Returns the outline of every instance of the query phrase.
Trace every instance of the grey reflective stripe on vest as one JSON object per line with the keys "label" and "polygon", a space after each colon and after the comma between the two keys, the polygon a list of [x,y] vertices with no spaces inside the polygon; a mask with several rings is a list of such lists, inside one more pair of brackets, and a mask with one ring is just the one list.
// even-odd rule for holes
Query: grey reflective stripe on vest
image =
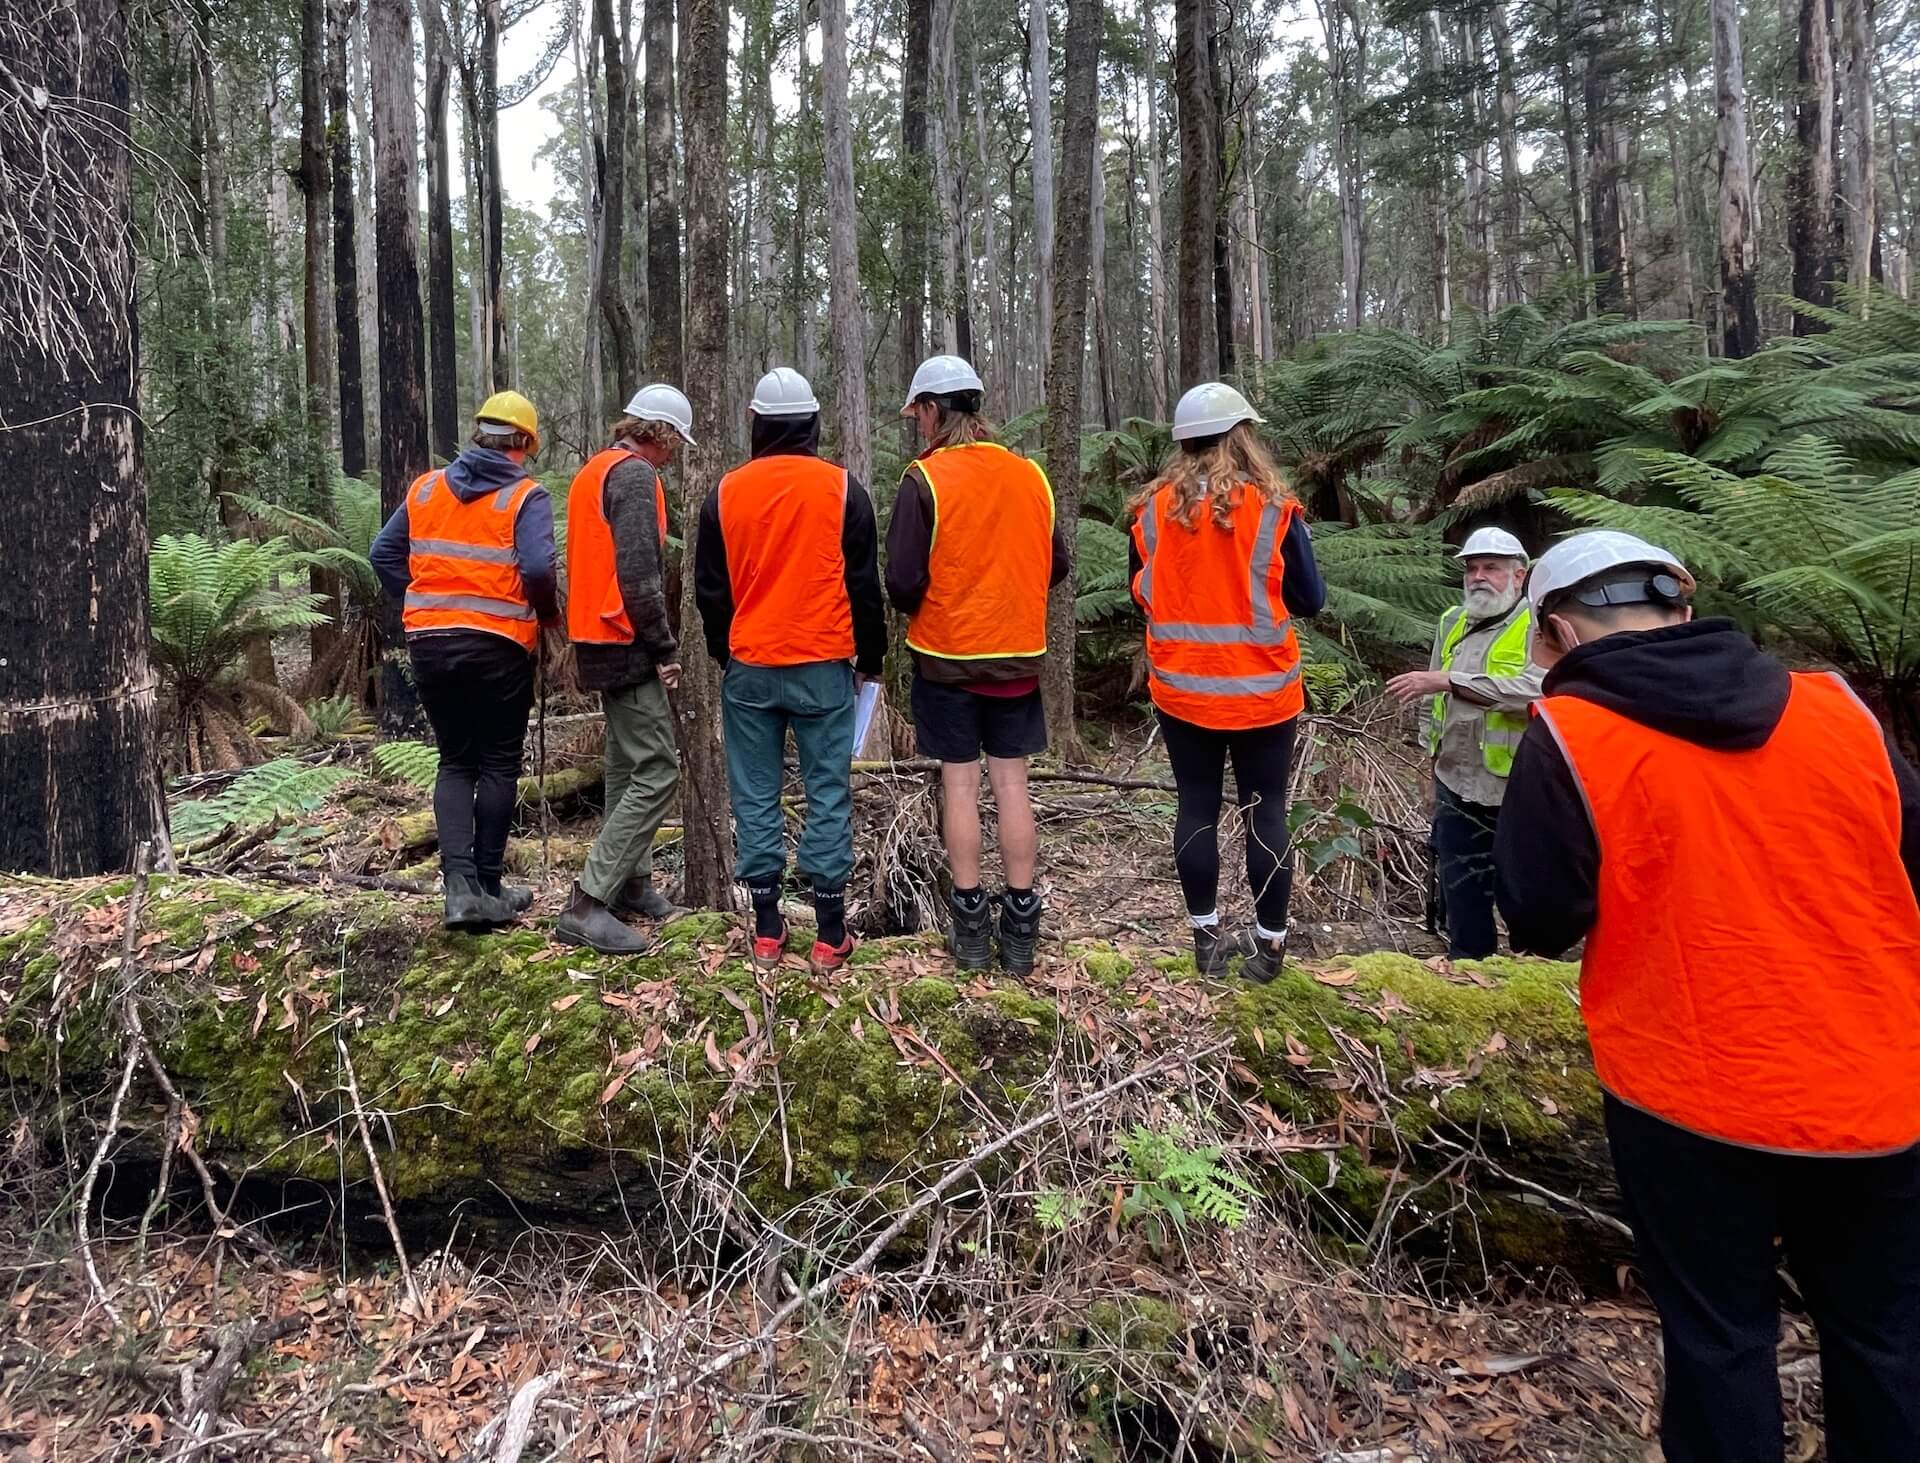
{"label": "grey reflective stripe on vest", "polygon": [[504,512],[510,506],[513,495],[520,485],[516,482],[500,489],[494,496],[492,505],[495,511]]}
{"label": "grey reflective stripe on vest", "polygon": [[[1281,512],[1277,505],[1269,501],[1263,507],[1250,564],[1249,585],[1255,631],[1273,631],[1276,624],[1266,586],[1271,573]],[[1257,641],[1253,643],[1285,643],[1283,634],[1279,641]]]}
{"label": "grey reflective stripe on vest", "polygon": [[431,539],[412,539],[410,545],[410,552],[507,565],[515,562],[514,548],[477,545],[458,541]]}
{"label": "grey reflective stripe on vest", "polygon": [[428,593],[409,590],[405,598],[405,608],[411,610],[464,610],[512,620],[534,620],[536,616],[531,606],[513,601],[475,595]]}
{"label": "grey reflective stripe on vest", "polygon": [[1221,625],[1179,622],[1155,622],[1151,628],[1156,639],[1207,644],[1239,644],[1281,646],[1288,642],[1289,629],[1286,625],[1252,626]]}
{"label": "grey reflective stripe on vest", "polygon": [[436,471],[424,476],[414,496],[414,502],[419,505],[424,505],[430,500],[434,488],[442,477],[442,472]]}
{"label": "grey reflective stripe on vest", "polygon": [[1151,587],[1157,543],[1158,494],[1146,504],[1142,517],[1144,546],[1144,562],[1139,587],[1140,595],[1147,608],[1150,621],[1152,613],[1152,600]]}
{"label": "grey reflective stripe on vest", "polygon": [[1224,676],[1205,676],[1152,670],[1153,677],[1170,688],[1195,694],[1229,697],[1270,693],[1284,690],[1298,680],[1301,670],[1297,665],[1286,671],[1242,677]]}

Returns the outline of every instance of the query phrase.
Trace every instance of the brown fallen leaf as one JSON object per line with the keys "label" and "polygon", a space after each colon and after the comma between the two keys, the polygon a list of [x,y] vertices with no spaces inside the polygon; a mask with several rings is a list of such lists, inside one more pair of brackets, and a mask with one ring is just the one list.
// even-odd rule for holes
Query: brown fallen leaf
{"label": "brown fallen leaf", "polygon": [[706,1036],[704,1047],[704,1055],[709,1066],[716,1074],[724,1076],[730,1075],[730,1069],[721,1056],[713,1033],[709,1031]]}
{"label": "brown fallen leaf", "polygon": [[582,999],[582,993],[576,992],[553,1001],[549,1008],[555,1012],[564,1012],[570,1009]]}
{"label": "brown fallen leaf", "polygon": [[1358,972],[1349,968],[1339,970],[1315,972],[1313,977],[1316,982],[1331,987],[1345,987],[1354,984],[1358,978]]}
{"label": "brown fallen leaf", "polygon": [[540,1044],[542,1037],[540,1033],[535,1033],[527,1038],[523,1049],[526,1054],[531,1055]]}

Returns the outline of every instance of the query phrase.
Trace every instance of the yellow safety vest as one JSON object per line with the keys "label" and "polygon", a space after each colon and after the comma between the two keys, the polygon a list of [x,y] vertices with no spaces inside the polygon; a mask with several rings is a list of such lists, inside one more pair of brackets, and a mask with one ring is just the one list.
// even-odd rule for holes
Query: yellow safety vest
{"label": "yellow safety vest", "polygon": [[[1504,777],[1511,773],[1515,753],[1529,721],[1527,715],[1489,709],[1481,719],[1480,747],[1485,768],[1494,775]],[[1487,674],[1506,678],[1524,673],[1529,657],[1530,610],[1524,607],[1490,646],[1486,668]],[[1467,633],[1468,623],[1464,608],[1453,609],[1441,645],[1440,670],[1450,671],[1458,646]],[[1429,755],[1438,756],[1444,726],[1448,696],[1445,692],[1432,698]]]}

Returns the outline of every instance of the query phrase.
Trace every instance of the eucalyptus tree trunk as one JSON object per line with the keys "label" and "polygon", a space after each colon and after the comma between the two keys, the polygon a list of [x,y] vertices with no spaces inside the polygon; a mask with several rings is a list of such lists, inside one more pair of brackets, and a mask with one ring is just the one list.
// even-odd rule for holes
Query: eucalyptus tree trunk
{"label": "eucalyptus tree trunk", "polygon": [[[1568,202],[1574,269],[1583,280],[1591,277],[1595,271],[1591,234],[1586,157],[1577,118],[1576,98],[1584,93],[1585,52],[1574,37],[1565,44],[1558,62],[1559,102],[1562,144],[1564,149],[1568,183]],[[1564,28],[1569,20],[1564,0],[1556,0],[1555,20]]]}
{"label": "eucalyptus tree trunk", "polygon": [[[1833,149],[1834,75],[1826,0],[1801,0],[1798,6],[1795,121],[1797,146],[1789,186],[1789,246],[1793,264],[1793,294],[1796,299],[1820,306],[1832,305],[1834,189]],[[1821,322],[1796,311],[1793,332],[1801,337],[1825,330]]]}
{"label": "eucalyptus tree trunk", "polygon": [[[307,479],[309,510],[331,521],[336,440],[332,402],[336,380],[331,310],[330,176],[325,107],[326,0],[302,0],[300,72],[301,98],[301,139],[297,180],[302,193],[304,238],[303,328]],[[339,636],[340,599],[338,574],[317,565],[310,570],[310,587],[329,608],[331,618],[309,630],[311,661],[318,663]]]}
{"label": "eucalyptus tree trunk", "polygon": [[1183,390],[1214,377],[1220,359],[1213,282],[1213,253],[1218,202],[1215,97],[1207,54],[1213,18],[1211,0],[1175,0],[1175,79],[1179,113],[1182,214],[1179,247],[1179,386]]}
{"label": "eucalyptus tree trunk", "polygon": [[814,280],[809,260],[809,246],[812,235],[813,186],[817,136],[817,94],[809,47],[809,0],[795,0],[794,31],[798,80],[797,121],[803,152],[796,174],[794,215],[790,234],[791,254],[789,269],[788,313],[792,332],[791,352],[804,374],[813,379],[817,372],[817,343]]}
{"label": "eucalyptus tree trunk", "polygon": [[[1366,72],[1366,36],[1356,0],[1317,0],[1327,45],[1342,268],[1342,286],[1349,329],[1358,329],[1363,322],[1365,286],[1365,231],[1360,127],[1356,115]],[[1186,128],[1182,123],[1183,187],[1185,174]],[[1179,23],[1181,2],[1190,5],[1194,0],[1176,0],[1176,19]],[[1179,50],[1176,46],[1176,75],[1179,71]],[[1186,270],[1183,235],[1182,273]]]}
{"label": "eucalyptus tree trunk", "polygon": [[[1849,284],[1862,292],[1871,278],[1876,224],[1874,143],[1875,129],[1871,67],[1874,47],[1873,0],[1837,0],[1842,27],[1841,40],[1844,64],[1843,149],[1844,169],[1841,180]],[[1863,293],[1856,307],[1864,314],[1867,307]]]}
{"label": "eucalyptus tree trunk", "polygon": [[[725,470],[727,456],[729,313],[727,289],[730,223],[727,172],[728,0],[691,0],[684,37],[689,294],[686,348],[686,388],[699,429],[682,475],[682,520],[688,540],[687,563],[694,561],[700,506]],[[732,906],[731,845],[727,783],[720,732],[720,670],[711,658],[696,652],[685,657],[683,678],[674,699],[681,751],[684,866],[683,902],[723,910]],[[690,637],[698,621],[693,574],[683,574],[682,625]]]}
{"label": "eucalyptus tree trunk", "polygon": [[[377,247],[381,429],[380,438],[381,503],[384,517],[399,507],[412,480],[429,466],[423,327],[419,280],[417,202],[419,167],[415,114],[412,30],[409,0],[369,0],[368,20],[376,162],[374,183]],[[417,698],[406,671],[400,604],[388,597],[383,604],[382,723],[392,730],[406,727],[416,720]]]}
{"label": "eucalyptus tree trunk", "polygon": [[1481,13],[1475,12],[1458,20],[1457,37],[1461,56],[1471,75],[1464,101],[1468,142],[1465,158],[1465,230],[1470,259],[1469,278],[1472,307],[1483,316],[1492,310],[1493,258],[1488,190],[1488,140],[1485,125],[1485,108],[1480,79],[1484,69],[1485,52]]}
{"label": "eucalyptus tree trunk", "polygon": [[933,316],[939,351],[971,358],[971,341],[964,350],[960,343],[960,322],[965,312],[965,283],[961,268],[965,226],[955,169],[954,142],[958,135],[958,105],[954,39],[957,10],[956,0],[931,0],[930,106],[928,120],[936,219],[939,231],[937,284],[933,292]]}
{"label": "eucalyptus tree trunk", "polygon": [[[1046,0],[1028,0],[1028,104],[1032,159],[1033,221],[1033,267],[1035,290],[1034,322],[1041,350],[1051,340],[1057,278],[1055,255],[1056,212],[1054,156],[1052,134],[1050,44]],[[1044,385],[1039,395],[1046,400]]]}
{"label": "eucalyptus tree trunk", "polygon": [[125,12],[118,0],[70,0],[63,24],[45,24],[15,10],[0,16],[0,71],[31,105],[0,107],[0,148],[11,186],[0,192],[0,235],[8,240],[0,281],[0,467],[8,482],[33,485],[33,511],[14,513],[0,541],[0,570],[10,586],[0,629],[0,868],[69,878],[123,871],[146,849],[170,866],[159,772],[154,674],[148,659],[147,519],[138,380],[130,146],[120,124],[131,102]]}
{"label": "eucalyptus tree trunk", "polygon": [[[904,385],[925,353],[928,256],[928,205],[935,202],[927,177],[928,105],[933,25],[931,0],[906,0],[902,109],[902,157],[906,173],[906,201],[899,224],[899,246],[897,264],[899,318],[898,347],[898,379]],[[911,436],[911,426],[903,428]]]}
{"label": "eucalyptus tree trunk", "polygon": [[857,214],[852,149],[846,0],[819,0],[822,29],[822,106],[829,237],[829,328],[834,359],[841,456],[851,475],[870,484],[871,464],[870,431],[865,367],[867,343],[866,322],[858,265]]}
{"label": "eucalyptus tree trunk", "polygon": [[606,155],[604,104],[591,74],[600,34],[597,11],[582,0],[580,18],[593,14],[583,47],[580,24],[574,24],[570,41],[575,69],[574,120],[582,174],[581,197],[583,231],[587,242],[586,276],[581,308],[584,325],[582,347],[584,380],[582,422],[583,434],[589,443],[601,440],[609,423],[602,334],[597,318],[603,260],[604,183],[597,160]]}
{"label": "eucalyptus tree trunk", "polygon": [[[368,438],[377,441],[380,429],[379,406],[379,335],[377,315],[378,265],[374,192],[374,147],[368,59],[371,0],[349,0],[348,60],[359,163],[355,173],[356,308],[359,315],[363,400]],[[377,468],[377,456],[369,460]]]}
{"label": "eucalyptus tree trunk", "polygon": [[502,0],[479,0],[480,46],[475,127],[479,135],[480,223],[485,244],[485,295],[490,385],[496,391],[511,385],[502,300],[503,208],[499,137],[499,51],[502,22]]}
{"label": "eucalyptus tree trunk", "polygon": [[1700,319],[1700,303],[1693,256],[1695,229],[1693,170],[1682,141],[1680,116],[1673,83],[1674,72],[1680,62],[1670,34],[1662,0],[1654,0],[1657,41],[1661,54],[1666,137],[1674,197],[1676,246],[1687,319]]}
{"label": "eucalyptus tree trunk", "polygon": [[1520,270],[1522,228],[1521,171],[1517,138],[1518,103],[1513,48],[1504,4],[1494,0],[1487,12],[1496,61],[1495,115],[1501,168],[1501,228],[1499,286],[1499,303],[1516,303],[1525,296]]}
{"label": "eucalyptus tree trunk", "polygon": [[[1064,125],[1056,264],[1058,289],[1046,387],[1048,463],[1055,501],[1056,524],[1070,546],[1075,543],[1081,498],[1080,441],[1082,413],[1081,388],[1086,341],[1089,273],[1092,259],[1091,222],[1096,153],[1101,0],[1069,0],[1065,46]],[[1041,686],[1054,748],[1063,763],[1088,760],[1078,732],[1074,696],[1075,640],[1075,576],[1071,574],[1050,593],[1047,654]]]}
{"label": "eucalyptus tree trunk", "polygon": [[1110,349],[1112,336],[1106,263],[1107,217],[1103,152],[1096,137],[1090,184],[1090,251],[1089,274],[1092,344],[1088,364],[1095,383],[1101,423],[1105,431],[1116,427],[1116,410],[1114,372]]}
{"label": "eucalyptus tree trunk", "polygon": [[355,0],[329,0],[327,63],[328,136],[331,168],[333,300],[338,385],[339,431],[342,472],[351,477],[360,477],[368,466],[359,303],[354,172],[347,73],[348,34],[356,7]]}
{"label": "eucalyptus tree trunk", "polygon": [[1141,89],[1147,125],[1146,184],[1148,209],[1147,285],[1149,300],[1149,330],[1147,344],[1147,371],[1153,420],[1167,419],[1167,300],[1162,170],[1163,140],[1158,84],[1158,45],[1154,28],[1155,0],[1141,0],[1140,11],[1143,36]]}
{"label": "eucalyptus tree trunk", "polygon": [[1719,196],[1719,240],[1724,348],[1727,357],[1742,358],[1751,355],[1760,344],[1755,275],[1756,246],[1748,143],[1745,84],[1737,0],[1710,0],[1716,93]]}
{"label": "eucalyptus tree trunk", "polygon": [[624,257],[630,76],[626,65],[625,41],[630,28],[630,0],[623,0],[617,26],[612,0],[593,0],[596,27],[601,41],[605,102],[605,155],[601,169],[601,226],[596,235],[597,306],[604,326],[615,395],[622,405],[640,385],[634,323],[622,284],[621,262]]}
{"label": "eucalyptus tree trunk", "polygon": [[[1230,244],[1230,171],[1226,127],[1230,96],[1221,76],[1220,43],[1223,37],[1209,26],[1206,54],[1214,104],[1214,128],[1215,196],[1213,246],[1213,295],[1215,311],[1215,337],[1218,349],[1218,374],[1230,378],[1236,370],[1235,293]],[[1213,0],[1209,0],[1209,11],[1214,11]]]}
{"label": "eucalyptus tree trunk", "polygon": [[[979,219],[982,232],[982,255],[989,280],[994,278],[999,263],[996,242],[996,213],[992,197],[994,176],[989,161],[985,105],[979,74],[978,7],[974,0],[969,0],[968,57],[975,153],[974,165],[978,178],[978,201],[973,213]],[[1006,337],[1003,322],[1012,281],[1002,280],[987,292],[987,307],[981,322],[989,349],[984,352],[987,369],[982,373],[990,399],[1003,406],[1010,398],[1011,384]]]}
{"label": "eucalyptus tree trunk", "polygon": [[427,310],[430,400],[430,438],[433,454],[449,462],[459,451],[460,432],[453,243],[450,194],[449,102],[454,64],[453,46],[440,0],[419,0],[425,51],[425,139],[428,179],[427,252]]}
{"label": "eucalyptus tree trunk", "polygon": [[648,374],[655,379],[679,384],[684,378],[681,303],[680,229],[675,150],[675,73],[674,62],[675,0],[643,0],[645,55],[644,103],[647,198]]}
{"label": "eucalyptus tree trunk", "polygon": [[1451,239],[1452,166],[1446,143],[1441,92],[1442,48],[1439,11],[1430,8],[1422,12],[1422,62],[1429,93],[1429,169],[1428,207],[1431,235],[1430,266],[1434,308],[1439,340],[1447,340],[1452,318]]}

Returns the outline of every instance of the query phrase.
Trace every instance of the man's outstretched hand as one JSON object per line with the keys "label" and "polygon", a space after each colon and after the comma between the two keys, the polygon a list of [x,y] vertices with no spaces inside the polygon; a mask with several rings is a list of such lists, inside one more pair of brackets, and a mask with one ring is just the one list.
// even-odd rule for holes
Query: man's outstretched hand
{"label": "man's outstretched hand", "polygon": [[1451,678],[1449,672],[1434,670],[1419,670],[1404,673],[1389,680],[1385,688],[1388,693],[1404,704],[1419,699],[1449,692],[1451,688]]}

